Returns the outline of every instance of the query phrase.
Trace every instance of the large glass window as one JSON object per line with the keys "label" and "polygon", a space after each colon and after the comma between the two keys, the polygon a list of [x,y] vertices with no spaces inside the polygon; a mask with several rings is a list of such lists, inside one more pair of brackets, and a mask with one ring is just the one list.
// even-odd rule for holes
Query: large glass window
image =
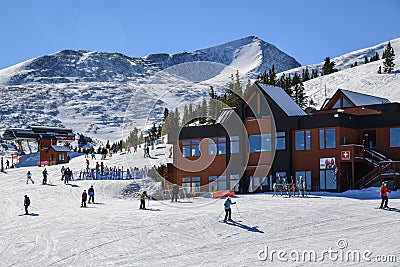
{"label": "large glass window", "polygon": [[217,180],[218,188],[218,190],[226,190],[226,176],[219,176]]}
{"label": "large glass window", "polygon": [[239,191],[239,182],[240,178],[238,174],[234,174],[230,175],[230,187],[229,189],[234,191],[237,192]]}
{"label": "large glass window", "polygon": [[210,192],[214,192],[218,190],[217,187],[218,189],[216,181],[217,180],[217,176],[209,176],[209,190]]}
{"label": "large glass window", "polygon": [[277,132],[276,135],[276,150],[285,150],[286,148],[286,136],[285,132]]}
{"label": "large glass window", "polygon": [[226,154],[226,138],[218,138],[217,148],[218,154]]}
{"label": "large glass window", "polygon": [[400,128],[390,128],[390,147],[400,147]]}
{"label": "large glass window", "polygon": [[342,101],[343,99],[343,103],[342,107],[345,108],[353,106],[347,101],[347,100],[343,98]]}
{"label": "large glass window", "polygon": [[230,139],[230,152],[231,154],[238,153],[239,153],[239,136],[231,136]]}
{"label": "large glass window", "polygon": [[329,128],[325,129],[320,129],[319,132],[320,149],[329,148],[336,148],[336,129],[334,128]]}
{"label": "large glass window", "polygon": [[199,192],[200,190],[200,177],[192,177],[192,192]]}
{"label": "large glass window", "polygon": [[200,150],[199,146],[200,144],[200,140],[193,140],[187,139],[189,140],[182,140],[182,153],[183,157],[200,156]]}
{"label": "large glass window", "polygon": [[226,154],[226,138],[224,137],[220,137],[218,138],[210,138],[209,141],[208,147],[209,155],[215,155]]}
{"label": "large glass window", "polygon": [[190,177],[185,177],[183,178],[182,179],[182,185],[183,191],[186,193],[184,194],[188,194],[190,193],[190,189],[191,185]]}
{"label": "large glass window", "polygon": [[305,130],[307,131],[299,131],[295,132],[295,150],[310,150],[311,148],[311,134],[309,130]]}
{"label": "large glass window", "polygon": [[249,140],[249,152],[260,152],[271,151],[271,134],[260,134],[256,135],[250,135],[248,136]]}
{"label": "large glass window", "polygon": [[191,149],[191,156],[200,156],[200,140],[192,140]]}
{"label": "large glass window", "polygon": [[295,173],[296,179],[296,186],[302,185],[302,184],[305,180],[306,184],[306,189],[310,191],[311,189],[311,171],[298,171]]}
{"label": "large glass window", "polygon": [[320,170],[320,190],[336,190],[337,188],[337,176],[336,178],[337,173],[332,169],[327,169],[325,170]]}

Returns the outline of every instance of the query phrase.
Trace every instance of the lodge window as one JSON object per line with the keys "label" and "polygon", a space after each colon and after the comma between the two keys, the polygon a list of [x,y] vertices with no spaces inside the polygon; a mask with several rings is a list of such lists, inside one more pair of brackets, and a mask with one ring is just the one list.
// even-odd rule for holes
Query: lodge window
{"label": "lodge window", "polygon": [[271,151],[271,134],[260,134],[256,135],[250,135],[248,136],[249,142],[249,152],[260,152]]}
{"label": "lodge window", "polygon": [[226,154],[226,138],[224,137],[220,137],[216,138],[211,138],[209,139],[208,150],[208,154],[211,155],[217,155]]}
{"label": "lodge window", "polygon": [[183,178],[182,179],[182,187],[185,193],[188,194],[192,192],[199,192],[200,190],[200,177],[185,177]]}
{"label": "lodge window", "polygon": [[221,190],[226,190],[226,176],[209,176],[209,191],[212,192],[213,192]]}
{"label": "lodge window", "polygon": [[310,150],[311,148],[311,134],[309,130],[305,130],[307,131],[299,131],[295,132],[295,150],[299,150],[297,151],[304,150]]}
{"label": "lodge window", "polygon": [[302,187],[302,184],[305,180],[306,184],[306,188],[307,190],[311,190],[311,171],[296,171],[295,175],[296,179],[296,185]]}
{"label": "lodge window", "polygon": [[238,153],[239,153],[239,136],[231,136],[230,139],[230,152],[231,154]]}
{"label": "lodge window", "polygon": [[62,153],[60,154],[59,155],[59,161],[64,161],[65,159],[64,154]]}
{"label": "lodge window", "polygon": [[337,173],[336,170],[332,169],[321,169],[320,172],[320,190],[336,190],[337,188],[337,176],[336,178]]}
{"label": "lodge window", "polygon": [[187,139],[189,140],[182,140],[182,153],[183,157],[187,157],[200,156],[200,150],[199,146],[200,144],[200,140],[193,140]]}
{"label": "lodge window", "polygon": [[329,128],[325,129],[320,129],[319,132],[320,149],[331,148],[336,148],[336,129],[334,128]]}
{"label": "lodge window", "polygon": [[338,99],[336,103],[332,106],[332,109],[344,108],[351,107],[351,105],[345,98],[341,98],[339,99]]}
{"label": "lodge window", "polygon": [[284,132],[277,132],[276,135],[276,150],[285,150],[286,148],[286,133]]}
{"label": "lodge window", "polygon": [[400,128],[390,128],[390,147],[400,147]]}
{"label": "lodge window", "polygon": [[240,176],[237,174],[233,174],[231,175],[230,176],[230,182],[229,180],[230,186],[230,190],[234,190],[232,191],[237,192],[239,191],[239,184]]}

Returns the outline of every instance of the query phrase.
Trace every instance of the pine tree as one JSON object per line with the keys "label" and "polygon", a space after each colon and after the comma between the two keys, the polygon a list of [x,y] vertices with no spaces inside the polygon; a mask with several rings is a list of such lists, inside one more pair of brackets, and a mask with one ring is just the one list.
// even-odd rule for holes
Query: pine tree
{"label": "pine tree", "polygon": [[384,69],[384,73],[391,73],[393,70],[395,65],[394,61],[395,57],[395,54],[390,42],[388,42],[384,52],[385,56],[384,63],[383,61]]}
{"label": "pine tree", "polygon": [[269,71],[268,78],[270,86],[271,85],[276,85],[276,76],[274,64],[273,64],[270,70]]}
{"label": "pine tree", "polygon": [[304,108],[307,104],[307,100],[306,102],[307,97],[304,91],[305,91],[303,83],[302,83],[301,79],[297,73],[295,73],[295,74],[292,81],[292,97],[297,104],[301,107]]}
{"label": "pine tree", "polygon": [[302,81],[304,82],[310,80],[310,76],[308,66],[305,67],[307,68],[303,69],[302,76]]}
{"label": "pine tree", "polygon": [[183,116],[182,119],[182,123],[180,123],[184,126],[190,122],[189,110],[187,105],[185,103]]}
{"label": "pine tree", "polygon": [[377,70],[378,74],[381,74],[382,73],[381,68],[381,66],[379,66],[378,71]]}
{"label": "pine tree", "polygon": [[168,108],[166,108],[164,109],[163,118],[164,123],[169,114],[169,112]]}
{"label": "pine tree", "polygon": [[322,70],[321,75],[326,75],[339,71],[335,68],[335,64],[332,60],[332,63],[329,57],[326,57],[325,60]]}
{"label": "pine tree", "polygon": [[364,58],[364,64],[370,63],[369,62],[368,58],[366,55]]}

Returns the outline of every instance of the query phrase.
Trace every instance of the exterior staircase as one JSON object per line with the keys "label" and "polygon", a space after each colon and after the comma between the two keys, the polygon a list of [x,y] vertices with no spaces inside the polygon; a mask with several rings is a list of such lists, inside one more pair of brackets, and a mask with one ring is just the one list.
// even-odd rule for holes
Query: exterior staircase
{"label": "exterior staircase", "polygon": [[373,169],[365,175],[355,183],[356,188],[361,189],[371,186],[377,182],[383,180],[396,177],[400,177],[400,161],[394,161],[382,154],[372,149],[368,148],[363,150],[363,159],[369,163],[373,165]]}

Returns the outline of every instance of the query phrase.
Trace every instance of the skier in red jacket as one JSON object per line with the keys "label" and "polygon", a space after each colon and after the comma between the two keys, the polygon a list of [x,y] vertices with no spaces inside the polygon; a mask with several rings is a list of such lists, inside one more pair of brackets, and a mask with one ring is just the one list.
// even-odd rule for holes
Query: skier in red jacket
{"label": "skier in red jacket", "polygon": [[379,209],[385,208],[383,209],[388,208],[389,210],[388,203],[388,199],[387,192],[389,192],[388,188],[387,187],[385,182],[383,182],[380,188],[380,195],[382,199],[381,205],[380,205]]}

